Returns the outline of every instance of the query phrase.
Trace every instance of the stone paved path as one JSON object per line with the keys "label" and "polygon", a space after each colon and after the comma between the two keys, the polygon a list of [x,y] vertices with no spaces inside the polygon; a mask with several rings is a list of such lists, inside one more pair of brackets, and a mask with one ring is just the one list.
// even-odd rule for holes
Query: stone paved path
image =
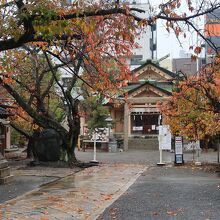
{"label": "stone paved path", "polygon": [[86,169],[73,175],[68,176],[59,180],[46,185],[25,195],[4,204],[0,205],[0,220],[24,220],[26,219],[31,220],[73,220],[77,219],[90,220],[94,220],[98,216],[113,202],[129,188],[147,167],[144,165],[138,164],[134,165],[130,164],[112,164],[110,165],[103,165]]}

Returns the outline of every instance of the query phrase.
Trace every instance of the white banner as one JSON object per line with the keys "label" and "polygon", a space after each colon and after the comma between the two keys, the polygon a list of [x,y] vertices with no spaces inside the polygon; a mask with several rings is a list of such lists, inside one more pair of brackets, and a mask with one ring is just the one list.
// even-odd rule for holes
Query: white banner
{"label": "white banner", "polygon": [[137,127],[133,126],[132,130],[133,128],[133,131],[142,131],[143,130],[143,126],[135,126]]}
{"label": "white banner", "polygon": [[159,142],[159,149],[166,150],[171,150],[171,135],[169,127],[169,125],[160,125],[159,128],[159,134],[158,138]]}

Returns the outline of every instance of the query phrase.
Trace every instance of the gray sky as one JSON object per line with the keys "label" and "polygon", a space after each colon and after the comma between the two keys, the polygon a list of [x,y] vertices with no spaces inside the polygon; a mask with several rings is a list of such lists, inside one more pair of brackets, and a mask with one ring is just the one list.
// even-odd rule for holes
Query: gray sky
{"label": "gray sky", "polygon": [[[179,56],[179,54],[180,50],[184,50],[189,53],[189,47],[196,44],[196,35],[192,33],[187,33],[187,37],[185,38],[180,38],[181,46],[180,44],[176,37],[173,33],[170,34],[166,31],[165,26],[165,22],[160,20],[157,23],[157,58],[162,58],[160,57],[164,56],[169,53],[172,58],[180,57]],[[167,1],[161,0],[149,0],[151,3],[151,5],[157,9],[159,4]],[[187,7],[183,5],[182,9],[182,12],[186,12]],[[203,25],[203,18],[202,20],[198,20],[198,24]],[[143,0],[141,1],[144,3],[148,2],[148,0]],[[182,1],[183,3],[184,5],[184,1]]]}

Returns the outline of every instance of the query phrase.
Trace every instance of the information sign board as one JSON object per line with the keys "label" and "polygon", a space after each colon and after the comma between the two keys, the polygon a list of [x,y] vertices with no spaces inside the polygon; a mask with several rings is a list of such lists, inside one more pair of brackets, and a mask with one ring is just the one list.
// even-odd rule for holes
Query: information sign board
{"label": "information sign board", "polygon": [[166,150],[171,150],[171,135],[170,130],[168,125],[160,125],[159,128],[159,133],[158,137],[159,145],[159,149]]}
{"label": "information sign board", "polygon": [[183,155],[181,154],[175,154],[175,163],[178,164],[182,164],[183,162]]}
{"label": "information sign board", "polygon": [[175,139],[175,163],[178,164],[183,164],[184,160],[183,162],[183,142],[182,137],[178,136],[176,136]]}
{"label": "information sign board", "polygon": [[175,154],[183,154],[183,150],[182,137],[175,137]]}

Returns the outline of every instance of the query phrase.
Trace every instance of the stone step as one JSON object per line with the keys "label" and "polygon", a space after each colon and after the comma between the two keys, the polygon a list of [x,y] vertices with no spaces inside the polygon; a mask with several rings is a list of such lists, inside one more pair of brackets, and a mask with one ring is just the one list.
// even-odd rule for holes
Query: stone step
{"label": "stone step", "polygon": [[8,161],[4,159],[1,159],[0,162],[0,169],[8,167]]}
{"label": "stone step", "polygon": [[4,178],[5,177],[10,176],[10,167],[8,167],[0,169],[0,178]]}
{"label": "stone step", "polygon": [[0,178],[0,185],[7,184],[11,182],[12,182],[13,178],[13,175],[8,176],[3,178]]}

